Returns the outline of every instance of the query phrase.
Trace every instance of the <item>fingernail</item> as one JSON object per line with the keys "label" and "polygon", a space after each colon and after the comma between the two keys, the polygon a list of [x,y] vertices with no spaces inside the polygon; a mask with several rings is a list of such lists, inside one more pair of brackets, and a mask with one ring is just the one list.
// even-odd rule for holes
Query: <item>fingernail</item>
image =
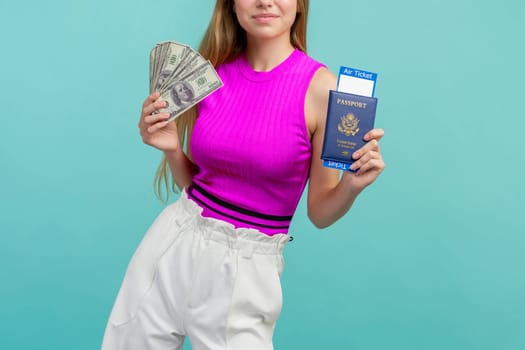
{"label": "fingernail", "polygon": [[369,141],[371,137],[370,136],[369,134],[368,134],[364,136],[364,140],[367,141]]}
{"label": "fingernail", "polygon": [[360,157],[360,153],[359,152],[355,152],[352,157],[355,159],[358,159]]}
{"label": "fingernail", "polygon": [[357,165],[358,164],[355,163],[351,164],[350,169],[352,170],[356,170],[357,169]]}

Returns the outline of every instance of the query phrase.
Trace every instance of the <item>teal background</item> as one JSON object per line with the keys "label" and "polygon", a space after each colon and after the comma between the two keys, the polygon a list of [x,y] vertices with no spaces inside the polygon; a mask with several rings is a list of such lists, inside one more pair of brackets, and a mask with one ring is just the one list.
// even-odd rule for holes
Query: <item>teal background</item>
{"label": "teal background", "polygon": [[[363,193],[349,214],[328,229],[318,230],[307,220],[303,199],[293,223],[294,242],[287,247],[283,283],[285,303],[275,336],[275,349],[341,349],[512,350],[525,349],[525,337],[524,138],[525,116],[523,110],[525,4],[519,0],[315,1],[311,3],[308,52],[336,73],[342,64],[379,73],[377,125],[387,131],[381,145],[387,167],[380,179]],[[163,206],[152,194],[153,175],[161,154],[141,143],[137,128],[139,111],[148,89],[148,53],[157,41],[172,39],[197,47],[212,10],[213,1],[62,1],[0,2],[1,65],[0,70],[1,125],[0,150],[0,349],[98,349],[105,325],[128,261],[146,229]]]}

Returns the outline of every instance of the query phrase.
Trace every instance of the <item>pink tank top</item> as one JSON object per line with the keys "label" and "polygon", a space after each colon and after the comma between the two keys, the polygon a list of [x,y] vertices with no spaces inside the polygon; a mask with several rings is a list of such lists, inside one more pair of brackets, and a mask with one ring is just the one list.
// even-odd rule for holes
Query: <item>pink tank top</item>
{"label": "pink tank top", "polygon": [[254,228],[266,234],[286,233],[303,191],[308,177],[311,158],[311,145],[305,119],[304,109],[306,92],[314,73],[323,65],[296,49],[286,60],[269,72],[255,72],[245,57],[241,56],[233,61],[216,67],[224,86],[199,104],[199,113],[191,139],[191,149],[194,160],[199,169],[187,191],[190,198],[203,208],[203,216],[219,219],[240,227]]}

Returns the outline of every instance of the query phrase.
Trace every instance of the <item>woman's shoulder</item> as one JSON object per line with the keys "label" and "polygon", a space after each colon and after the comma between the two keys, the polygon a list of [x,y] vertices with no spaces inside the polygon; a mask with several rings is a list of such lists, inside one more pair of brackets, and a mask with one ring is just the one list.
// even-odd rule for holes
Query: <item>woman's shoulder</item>
{"label": "woman's shoulder", "polygon": [[335,89],[337,84],[337,78],[326,66],[322,66],[316,71],[311,80],[308,90],[307,96],[314,101],[322,102],[323,104],[327,102],[329,91]]}
{"label": "woman's shoulder", "polygon": [[305,115],[308,129],[311,137],[319,127],[319,126],[324,125],[324,120],[326,117],[326,112],[328,105],[329,91],[335,89],[337,84],[337,77],[325,67],[320,67],[313,76],[307,91],[305,102]]}

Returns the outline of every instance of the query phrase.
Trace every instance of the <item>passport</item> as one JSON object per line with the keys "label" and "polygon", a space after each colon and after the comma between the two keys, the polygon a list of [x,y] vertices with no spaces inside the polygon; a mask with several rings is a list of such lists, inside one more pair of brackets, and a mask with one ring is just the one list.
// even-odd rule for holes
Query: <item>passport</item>
{"label": "passport", "polygon": [[324,166],[337,169],[351,171],[350,167],[353,162],[352,154],[367,143],[363,140],[364,135],[374,127],[375,118],[377,103],[377,98],[346,93],[338,91],[330,90],[329,102],[328,106],[326,126],[321,157]]}

